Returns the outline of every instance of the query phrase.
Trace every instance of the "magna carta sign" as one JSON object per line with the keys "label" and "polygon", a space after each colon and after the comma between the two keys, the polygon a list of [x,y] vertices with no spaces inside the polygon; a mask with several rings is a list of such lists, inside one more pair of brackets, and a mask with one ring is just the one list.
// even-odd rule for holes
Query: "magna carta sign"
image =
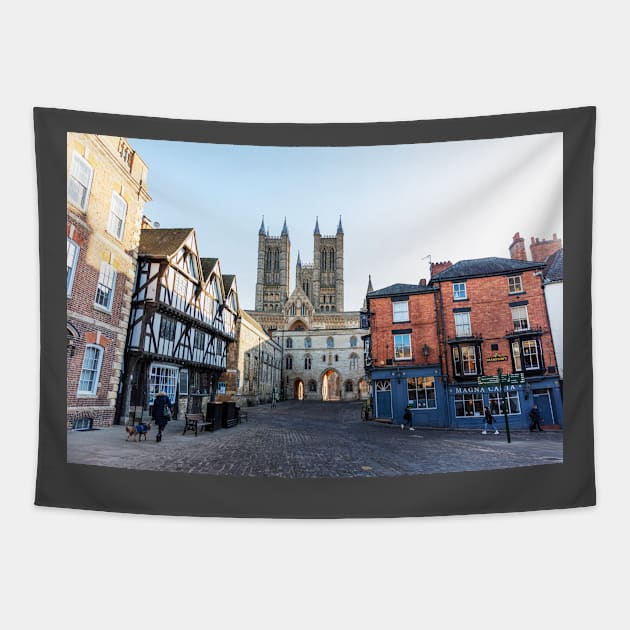
{"label": "magna carta sign", "polygon": [[494,362],[507,361],[509,357],[505,355],[501,355],[497,353],[493,354],[487,358],[487,362]]}

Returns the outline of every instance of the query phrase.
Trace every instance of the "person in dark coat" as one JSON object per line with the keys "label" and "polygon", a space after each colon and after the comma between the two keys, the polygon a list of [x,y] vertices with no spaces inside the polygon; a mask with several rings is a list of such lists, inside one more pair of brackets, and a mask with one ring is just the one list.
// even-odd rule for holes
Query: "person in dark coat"
{"label": "person in dark coat", "polygon": [[492,431],[494,427],[494,434],[498,436],[499,432],[498,429],[493,424],[494,419],[490,410],[487,405],[484,409],[484,427],[481,434],[487,434],[488,430]]}
{"label": "person in dark coat", "polygon": [[171,417],[173,406],[166,392],[162,391],[155,398],[152,410],[152,416],[158,428],[158,432],[156,436],[156,441],[159,442],[162,440],[162,435],[163,431]]}
{"label": "person in dark coat", "polygon": [[530,432],[534,431],[536,427],[541,433],[543,430],[541,426],[542,418],[539,409],[535,403],[529,413],[530,420],[530,424],[529,428]]}
{"label": "person in dark coat", "polygon": [[415,431],[415,430],[412,425],[412,417],[411,408],[409,405],[405,410],[404,415],[403,413],[404,424],[401,424],[401,430],[402,428],[403,430],[406,425],[408,427],[410,431]]}

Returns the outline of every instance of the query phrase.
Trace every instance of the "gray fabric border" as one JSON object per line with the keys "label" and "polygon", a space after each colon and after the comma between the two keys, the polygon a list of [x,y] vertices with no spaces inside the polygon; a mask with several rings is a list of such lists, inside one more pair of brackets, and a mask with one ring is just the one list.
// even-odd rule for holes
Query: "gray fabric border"
{"label": "gray fabric border", "polygon": [[[471,118],[403,122],[320,124],[267,124],[188,121],[40,108],[34,109],[39,215],[41,366],[38,463],[35,505],[133,513],[202,516],[301,518],[388,517],[509,512],[590,506],[595,504],[592,367],[591,300],[592,198],[596,108],[583,108]],[[563,464],[489,471],[382,478],[338,479],[296,479],[242,478],[126,470],[66,463],[66,384],[65,341],[66,305],[63,263],[66,211],[66,133],[70,131],[158,139],[235,144],[287,146],[339,146],[391,144],[506,137],[552,132],[564,133],[564,345],[565,367],[564,403],[565,417]]]}

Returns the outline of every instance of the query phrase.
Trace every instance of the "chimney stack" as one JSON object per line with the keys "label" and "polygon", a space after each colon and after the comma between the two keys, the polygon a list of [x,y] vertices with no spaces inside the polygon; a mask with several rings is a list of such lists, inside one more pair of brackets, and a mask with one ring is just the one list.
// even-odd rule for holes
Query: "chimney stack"
{"label": "chimney stack", "polygon": [[509,247],[510,258],[515,260],[519,260],[526,261],[527,257],[524,238],[521,237],[519,232],[516,232],[513,237],[513,240]]}
{"label": "chimney stack", "polygon": [[431,279],[437,275],[450,267],[454,264],[450,261],[444,261],[442,262],[430,263],[431,275]]}
{"label": "chimney stack", "polygon": [[557,234],[554,233],[552,240],[548,240],[532,237],[531,240],[530,249],[532,260],[536,262],[544,262],[546,258],[562,248],[562,240],[557,238]]}

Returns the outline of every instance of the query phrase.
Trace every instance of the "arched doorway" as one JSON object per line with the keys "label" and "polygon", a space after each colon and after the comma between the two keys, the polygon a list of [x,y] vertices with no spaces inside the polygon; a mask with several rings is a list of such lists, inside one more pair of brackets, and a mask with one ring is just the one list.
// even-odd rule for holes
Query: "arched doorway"
{"label": "arched doorway", "polygon": [[327,401],[341,400],[341,384],[339,375],[337,371],[333,369],[328,369],[322,376],[322,400]]}
{"label": "arched doorway", "polygon": [[294,383],[294,399],[299,400],[303,400],[304,398],[304,384],[302,380],[300,379],[296,379]]}

